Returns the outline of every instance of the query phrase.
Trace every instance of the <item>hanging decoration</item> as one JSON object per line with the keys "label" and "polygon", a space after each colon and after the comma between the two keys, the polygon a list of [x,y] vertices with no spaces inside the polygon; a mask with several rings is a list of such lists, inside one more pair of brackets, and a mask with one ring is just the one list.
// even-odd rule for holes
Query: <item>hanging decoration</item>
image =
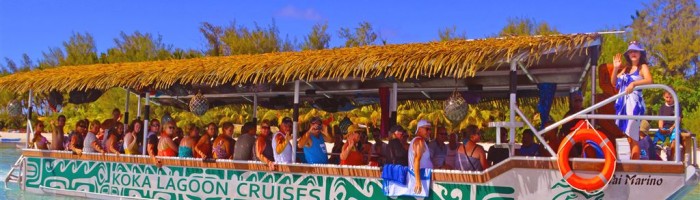
{"label": "hanging decoration", "polygon": [[18,117],[22,115],[22,106],[20,101],[16,100],[12,100],[7,106],[8,113],[11,115],[9,116]]}
{"label": "hanging decoration", "polygon": [[203,115],[209,108],[208,102],[206,98],[200,93],[202,92],[198,92],[190,101],[189,104],[190,112],[191,112],[197,115]]}
{"label": "hanging decoration", "polygon": [[540,118],[541,122],[540,127],[542,129],[550,118],[550,112],[556,91],[556,83],[538,83],[539,95],[539,102],[537,108],[540,114]]}
{"label": "hanging decoration", "polygon": [[445,115],[448,119],[454,123],[457,123],[461,121],[466,117],[467,113],[468,105],[466,101],[462,96],[460,93],[455,90],[452,94],[444,103],[444,107]]}

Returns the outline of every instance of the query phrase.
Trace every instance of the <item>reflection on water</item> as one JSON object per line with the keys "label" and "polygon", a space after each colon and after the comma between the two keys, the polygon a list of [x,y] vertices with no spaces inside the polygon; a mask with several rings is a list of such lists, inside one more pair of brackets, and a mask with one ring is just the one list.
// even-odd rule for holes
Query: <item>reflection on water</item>
{"label": "reflection on water", "polygon": [[11,200],[20,199],[32,200],[43,199],[48,199],[46,198],[57,200],[74,200],[78,199],[82,200],[83,198],[52,195],[39,195],[27,192],[21,191],[16,183],[12,183],[8,184],[8,188],[4,188],[4,179],[11,167],[17,160],[21,154],[20,150],[16,148],[16,143],[0,143],[0,177],[2,177],[2,183],[0,183],[0,187],[3,187],[0,190],[0,199],[13,199]]}
{"label": "reflection on water", "polygon": [[[0,143],[0,177],[2,177],[3,181],[5,176],[10,169],[12,164],[18,159],[21,153],[15,146],[15,144],[10,144]],[[16,183],[8,184],[8,188],[4,188],[0,189],[0,199],[20,199],[33,200],[45,198],[48,196],[44,195],[39,195],[31,193],[21,191]],[[695,200],[700,199],[700,185],[686,195],[683,199],[688,200]],[[61,200],[72,200],[79,199],[81,200],[85,198],[58,196],[50,196],[50,199]],[[4,181],[0,186],[4,185]]]}

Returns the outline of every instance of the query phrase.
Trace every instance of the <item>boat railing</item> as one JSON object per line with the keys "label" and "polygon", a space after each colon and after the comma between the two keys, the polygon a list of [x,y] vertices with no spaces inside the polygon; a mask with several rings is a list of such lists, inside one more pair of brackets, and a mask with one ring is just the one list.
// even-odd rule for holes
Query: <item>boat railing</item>
{"label": "boat railing", "polygon": [[[675,91],[670,86],[659,84],[650,84],[648,85],[636,86],[634,90],[662,89],[670,93],[674,101],[674,106],[675,112],[674,116],[635,115],[620,115],[598,114],[588,114],[606,105],[626,96],[626,93],[619,93],[597,103],[550,125],[541,130],[537,130],[519,108],[515,105],[514,109],[516,112],[535,134],[536,137],[541,141],[545,141],[541,135],[547,132],[555,129],[570,121],[577,119],[623,119],[646,120],[657,120],[672,121],[676,124],[674,132],[679,136],[673,141],[676,147],[680,147],[680,121],[679,100]],[[676,162],[681,162],[680,148],[675,148],[675,151],[673,160]],[[543,145],[550,153],[553,157],[557,157],[557,153],[553,151],[549,145]],[[696,147],[694,144],[692,152],[696,152]]]}

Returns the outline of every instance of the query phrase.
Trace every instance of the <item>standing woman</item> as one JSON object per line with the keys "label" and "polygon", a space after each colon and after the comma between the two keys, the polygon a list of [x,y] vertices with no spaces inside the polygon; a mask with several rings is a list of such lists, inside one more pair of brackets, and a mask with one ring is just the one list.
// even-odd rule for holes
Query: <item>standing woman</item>
{"label": "standing woman", "polygon": [[[642,47],[638,42],[634,41],[629,44],[628,50],[624,53],[624,57],[629,65],[622,66],[621,54],[616,54],[613,60],[614,67],[613,72],[617,76],[611,76],[611,83],[617,87],[619,93],[625,93],[625,96],[616,100],[615,107],[617,115],[643,115],[645,112],[645,104],[640,90],[634,90],[634,87],[653,83],[653,79],[650,73],[645,50]],[[632,158],[639,158],[639,149],[636,143],[639,137],[639,129],[640,121],[629,119],[618,119],[616,122],[617,126],[627,135],[632,147]]]}
{"label": "standing woman", "polygon": [[136,155],[140,154],[139,150],[140,150],[138,143],[139,133],[141,132],[142,128],[142,122],[138,120],[133,120],[129,126],[127,132],[124,136],[124,150],[125,154],[130,155]]}

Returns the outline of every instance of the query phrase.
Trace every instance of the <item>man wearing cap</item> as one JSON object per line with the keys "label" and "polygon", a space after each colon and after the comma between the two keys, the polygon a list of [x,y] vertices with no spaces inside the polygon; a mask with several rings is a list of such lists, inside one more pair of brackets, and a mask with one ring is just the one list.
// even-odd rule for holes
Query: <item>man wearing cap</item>
{"label": "man wearing cap", "polygon": [[322,120],[318,117],[313,117],[310,122],[310,127],[306,134],[304,134],[303,138],[302,136],[297,144],[298,148],[303,148],[304,155],[308,164],[327,164],[328,160],[327,149],[325,143],[328,142],[332,142],[333,140],[328,131],[328,127],[322,123]]}
{"label": "man wearing cap", "polygon": [[342,149],[340,156],[341,161],[340,164],[343,165],[366,165],[367,163],[365,158],[366,154],[365,148],[368,150],[368,146],[363,145],[360,140],[360,136],[365,130],[357,125],[350,125],[348,128],[347,143],[345,143]]}
{"label": "man wearing cap", "polygon": [[432,161],[430,157],[431,153],[426,143],[429,138],[429,136],[431,129],[431,124],[426,120],[420,120],[417,125],[416,132],[416,136],[411,142],[409,148],[408,155],[408,159],[409,169],[413,171],[415,176],[415,182],[414,193],[421,193],[422,189],[420,169],[423,168],[433,168]]}
{"label": "man wearing cap", "polygon": [[291,131],[292,129],[292,120],[288,117],[284,117],[281,124],[279,127],[279,131],[273,136],[274,140],[272,144],[275,151],[274,156],[275,163],[292,163],[292,148],[291,141],[293,138]]}

